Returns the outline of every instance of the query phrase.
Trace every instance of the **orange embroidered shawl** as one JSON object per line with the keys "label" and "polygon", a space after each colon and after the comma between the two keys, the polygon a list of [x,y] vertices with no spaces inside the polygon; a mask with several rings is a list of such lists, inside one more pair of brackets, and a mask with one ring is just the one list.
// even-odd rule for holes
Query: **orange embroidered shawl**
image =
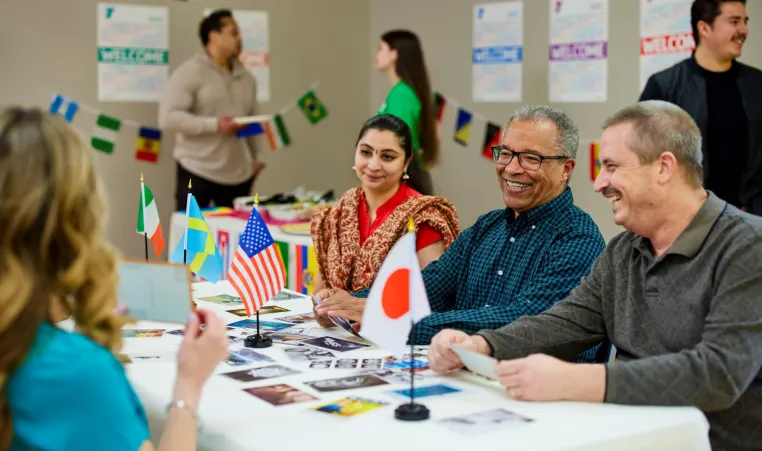
{"label": "orange embroidered shawl", "polygon": [[434,196],[422,196],[410,197],[397,207],[379,227],[372,232],[364,244],[360,247],[359,214],[359,204],[361,200],[362,189],[358,187],[347,191],[333,207],[320,210],[313,214],[311,224],[311,234],[321,277],[326,287],[343,289],[351,292],[370,288],[377,272],[390,249],[406,231],[408,218],[412,216],[416,225],[425,223],[441,234],[447,249],[460,233],[458,216],[452,203],[445,198]]}

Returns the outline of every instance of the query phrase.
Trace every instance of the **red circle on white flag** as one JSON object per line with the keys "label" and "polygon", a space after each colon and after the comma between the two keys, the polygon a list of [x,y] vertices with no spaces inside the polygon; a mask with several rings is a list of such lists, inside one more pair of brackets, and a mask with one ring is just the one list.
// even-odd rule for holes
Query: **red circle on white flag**
{"label": "red circle on white flag", "polygon": [[385,315],[392,319],[397,319],[408,313],[410,304],[409,293],[410,270],[406,268],[401,268],[393,272],[387,279],[383,289],[381,302]]}

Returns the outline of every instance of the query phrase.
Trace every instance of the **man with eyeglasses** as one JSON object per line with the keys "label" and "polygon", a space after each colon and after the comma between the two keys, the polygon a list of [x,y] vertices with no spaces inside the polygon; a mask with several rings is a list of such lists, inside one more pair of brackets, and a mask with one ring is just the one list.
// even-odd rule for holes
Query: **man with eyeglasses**
{"label": "man with eyeglasses", "polygon": [[[409,338],[413,344],[427,345],[438,331],[448,328],[473,333],[483,329],[497,329],[523,316],[537,314],[550,308],[555,302],[565,298],[587,273],[606,245],[601,234],[590,216],[574,205],[572,193],[568,181],[575,166],[575,157],[579,142],[578,128],[568,115],[559,110],[545,106],[526,106],[517,110],[507,121],[502,139],[502,144],[493,148],[497,179],[506,207],[482,215],[473,226],[463,231],[446,252],[421,272],[433,313],[414,326]],[[324,290],[317,294],[323,302],[318,313],[361,321],[368,290],[352,294],[337,290]],[[595,346],[580,356],[582,361],[591,361],[595,355]]]}

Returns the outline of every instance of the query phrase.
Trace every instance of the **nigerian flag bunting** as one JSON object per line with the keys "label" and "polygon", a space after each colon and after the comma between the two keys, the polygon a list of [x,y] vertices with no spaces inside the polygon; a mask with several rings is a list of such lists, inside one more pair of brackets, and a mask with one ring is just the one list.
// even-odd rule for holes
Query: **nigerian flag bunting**
{"label": "nigerian flag bunting", "polygon": [[142,181],[141,186],[140,204],[138,212],[138,218],[136,232],[145,236],[152,242],[155,255],[159,258],[165,244],[162,227],[160,223],[157,207],[152,192]]}
{"label": "nigerian flag bunting", "polygon": [[103,114],[99,114],[91,141],[92,147],[100,151],[107,153],[112,153],[114,148],[117,137],[117,132],[119,131],[121,124],[121,120]]}

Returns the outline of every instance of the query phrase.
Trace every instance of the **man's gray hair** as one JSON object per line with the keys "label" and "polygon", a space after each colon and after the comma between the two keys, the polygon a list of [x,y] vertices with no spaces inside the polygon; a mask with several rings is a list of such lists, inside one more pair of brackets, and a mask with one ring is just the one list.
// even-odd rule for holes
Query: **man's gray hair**
{"label": "man's gray hair", "polygon": [[653,162],[664,152],[671,152],[685,173],[686,179],[693,188],[703,187],[702,147],[702,138],[700,130],[691,116],[685,111],[676,105],[665,101],[652,100],[639,102],[624,108],[615,113],[604,122],[603,129],[624,123],[631,123],[633,127],[628,139],[627,146],[635,152],[643,165]]}
{"label": "man's gray hair", "polygon": [[507,121],[502,133],[501,140],[503,139],[509,127],[512,122],[542,122],[547,121],[555,124],[557,131],[555,146],[556,154],[574,159],[579,145],[579,129],[572,119],[564,112],[558,109],[543,105],[528,105],[521,107],[514,112]]}

